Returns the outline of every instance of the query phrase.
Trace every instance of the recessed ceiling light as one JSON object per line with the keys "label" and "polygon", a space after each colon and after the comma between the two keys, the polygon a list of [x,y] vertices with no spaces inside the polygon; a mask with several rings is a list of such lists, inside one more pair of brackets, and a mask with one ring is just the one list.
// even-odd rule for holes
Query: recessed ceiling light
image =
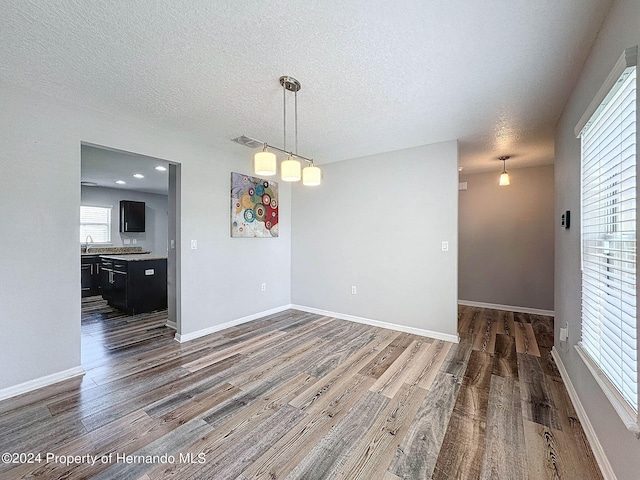
{"label": "recessed ceiling light", "polygon": [[163,172],[167,170],[167,168],[163,166],[159,166],[161,165],[157,166],[154,168],[158,171],[163,171]]}
{"label": "recessed ceiling light", "polygon": [[139,179],[145,178],[144,177],[144,175],[137,173],[132,176]]}
{"label": "recessed ceiling light", "polygon": [[122,180],[116,180],[115,183],[121,185],[126,184],[126,182]]}

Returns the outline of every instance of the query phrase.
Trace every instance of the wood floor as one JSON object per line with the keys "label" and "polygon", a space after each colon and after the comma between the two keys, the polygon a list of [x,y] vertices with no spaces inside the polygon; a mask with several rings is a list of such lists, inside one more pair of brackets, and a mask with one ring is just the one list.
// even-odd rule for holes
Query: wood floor
{"label": "wood floor", "polygon": [[465,307],[459,310],[460,343],[455,344],[292,310],[268,317],[183,344],[173,341],[173,331],[165,327],[166,312],[126,317],[110,309],[98,298],[83,302],[82,342],[85,376],[0,403],[0,452],[40,454],[40,459],[23,457],[15,463],[0,463],[0,478],[95,479],[355,479],[378,480],[417,479],[597,479],[602,478],[550,353],[553,340],[553,318]]}

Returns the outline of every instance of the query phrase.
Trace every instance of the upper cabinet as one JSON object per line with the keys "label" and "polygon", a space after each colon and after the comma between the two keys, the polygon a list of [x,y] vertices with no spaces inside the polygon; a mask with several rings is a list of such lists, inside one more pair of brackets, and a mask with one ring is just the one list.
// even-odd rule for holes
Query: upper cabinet
{"label": "upper cabinet", "polygon": [[120,232],[145,232],[145,203],[143,202],[124,200],[120,200]]}

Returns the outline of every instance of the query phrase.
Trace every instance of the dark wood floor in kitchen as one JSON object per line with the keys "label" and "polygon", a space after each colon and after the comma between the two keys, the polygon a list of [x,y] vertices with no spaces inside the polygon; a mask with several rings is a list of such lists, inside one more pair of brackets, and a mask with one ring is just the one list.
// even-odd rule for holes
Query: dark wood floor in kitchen
{"label": "dark wood floor in kitchen", "polygon": [[[558,372],[549,354],[553,339],[553,318],[469,307],[459,307],[460,344],[456,344],[291,310],[182,344],[173,341],[173,331],[165,327],[166,312],[128,317],[113,311],[96,298],[84,301],[82,330],[84,378],[0,402],[0,452],[99,456],[95,465],[85,459],[67,466],[58,461],[0,465],[0,479],[18,478],[211,479],[356,479],[379,480],[416,479],[595,479],[602,478]],[[139,463],[115,462],[118,454],[134,456]],[[145,462],[163,454],[165,463]]]}

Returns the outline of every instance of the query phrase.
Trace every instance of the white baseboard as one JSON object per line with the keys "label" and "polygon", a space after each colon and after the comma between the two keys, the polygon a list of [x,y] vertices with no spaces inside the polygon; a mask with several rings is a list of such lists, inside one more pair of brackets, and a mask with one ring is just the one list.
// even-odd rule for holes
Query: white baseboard
{"label": "white baseboard", "polygon": [[260,312],[217,325],[208,328],[185,334],[176,333],[175,338],[178,342],[183,343],[198,338],[235,326],[270,315],[280,313],[293,307],[289,304]]}
{"label": "white baseboard", "polygon": [[550,310],[534,309],[534,308],[514,306],[488,303],[471,301],[463,300],[459,300],[458,303],[460,305],[491,309],[524,313],[547,316],[555,317],[555,312]]}
{"label": "white baseboard", "polygon": [[0,401],[20,395],[63,381],[71,379],[86,374],[81,365],[67,370],[28,381],[17,385],[5,388],[0,390]]}
{"label": "white baseboard", "polygon": [[443,333],[396,324],[345,314],[300,305],[292,304],[290,308],[335,318],[369,325],[389,329],[395,330],[445,341],[458,343],[459,339],[458,335],[447,334]]}
{"label": "white baseboard", "polygon": [[573,385],[566,369],[554,345],[551,351],[552,356],[556,364],[566,388],[586,435],[597,462],[605,480],[616,480],[616,476],[598,439],[594,429]]}
{"label": "white baseboard", "polygon": [[335,312],[293,304],[287,304],[279,307],[240,318],[191,333],[185,334],[176,333],[175,338],[178,342],[182,343],[226,329],[235,326],[290,309],[295,309],[307,312],[335,318],[404,332],[455,343],[459,343],[459,337],[457,335],[448,334],[391,323]]}
{"label": "white baseboard", "polygon": [[176,322],[168,321],[167,321],[165,325],[170,328],[174,330],[177,330],[177,326]]}

